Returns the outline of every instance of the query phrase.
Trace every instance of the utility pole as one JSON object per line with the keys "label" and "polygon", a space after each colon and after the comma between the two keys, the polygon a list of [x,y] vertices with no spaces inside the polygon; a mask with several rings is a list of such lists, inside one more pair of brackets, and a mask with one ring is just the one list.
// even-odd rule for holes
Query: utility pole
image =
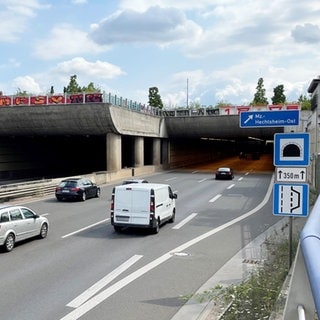
{"label": "utility pole", "polygon": [[188,89],[188,77],[187,79],[187,96],[186,100],[187,108],[189,107],[189,99],[188,94],[189,96]]}

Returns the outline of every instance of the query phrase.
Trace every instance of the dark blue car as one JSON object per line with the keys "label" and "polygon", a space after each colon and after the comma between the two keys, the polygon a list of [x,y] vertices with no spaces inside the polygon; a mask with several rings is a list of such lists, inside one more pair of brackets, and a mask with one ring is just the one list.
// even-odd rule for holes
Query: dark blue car
{"label": "dark blue car", "polygon": [[96,197],[100,197],[101,190],[97,185],[90,180],[86,178],[72,178],[63,180],[62,180],[56,188],[55,195],[58,201],[67,200],[69,199],[85,201],[86,199]]}

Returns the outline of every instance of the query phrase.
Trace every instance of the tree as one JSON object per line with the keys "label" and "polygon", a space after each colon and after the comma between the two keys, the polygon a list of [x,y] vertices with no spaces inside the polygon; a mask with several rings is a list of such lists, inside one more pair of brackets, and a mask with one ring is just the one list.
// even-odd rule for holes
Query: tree
{"label": "tree", "polygon": [[282,104],[284,104],[286,101],[286,97],[284,93],[284,87],[283,85],[279,85],[273,89],[274,93],[274,96],[271,98],[272,102],[273,105]]}
{"label": "tree", "polygon": [[226,101],[222,101],[222,100],[218,102],[215,106],[215,108],[224,107],[233,106],[231,105],[233,104]]}
{"label": "tree", "polygon": [[90,93],[99,93],[102,91],[100,90],[102,89],[98,88],[95,87],[93,82],[90,82],[88,86],[87,87],[83,87],[82,90],[83,92]]}
{"label": "tree", "polygon": [[77,81],[77,77],[78,76],[74,75],[70,77],[70,81],[68,86],[64,88],[64,93],[77,93],[82,92],[82,90],[80,86],[78,85]]}
{"label": "tree", "polygon": [[268,103],[268,101],[265,95],[265,91],[267,91],[264,89],[263,78],[259,78],[258,83],[256,88],[256,92],[254,96],[254,98],[251,104],[254,105],[267,105]]}
{"label": "tree", "polygon": [[18,87],[16,94],[16,96],[27,96],[30,94],[25,90],[23,90],[23,91],[19,88]]}
{"label": "tree", "polygon": [[158,107],[156,108],[162,109],[163,107],[163,103],[160,96],[159,91],[157,87],[152,87],[150,88],[149,89],[149,100],[148,104],[153,107]]}
{"label": "tree", "polygon": [[311,110],[311,99],[307,98],[306,96],[301,94],[298,100],[298,102],[299,102],[301,106],[301,110]]}

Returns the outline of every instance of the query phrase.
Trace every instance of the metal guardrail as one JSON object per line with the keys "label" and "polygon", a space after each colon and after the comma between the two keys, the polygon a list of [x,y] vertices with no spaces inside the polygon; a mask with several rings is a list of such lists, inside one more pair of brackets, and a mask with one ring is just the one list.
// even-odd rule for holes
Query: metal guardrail
{"label": "metal guardrail", "polygon": [[300,244],[305,266],[307,273],[316,309],[319,316],[320,314],[320,196],[319,196],[305,225],[300,235]]}
{"label": "metal guardrail", "polygon": [[283,316],[282,320],[291,320],[295,319],[304,320],[319,319],[320,311],[320,253],[320,197],[319,195],[300,234],[300,239],[291,275],[289,276],[290,282]]}
{"label": "metal guardrail", "polygon": [[57,184],[56,180],[49,179],[47,180],[42,180],[26,182],[10,184],[0,186],[0,202],[8,201],[19,198],[26,197],[42,196],[50,194],[54,194],[55,188]]}

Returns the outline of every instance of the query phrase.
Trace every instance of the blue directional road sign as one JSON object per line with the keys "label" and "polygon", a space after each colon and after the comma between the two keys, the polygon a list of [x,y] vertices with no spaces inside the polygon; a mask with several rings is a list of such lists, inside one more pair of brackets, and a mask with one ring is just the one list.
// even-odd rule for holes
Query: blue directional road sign
{"label": "blue directional road sign", "polygon": [[300,216],[304,217],[308,215],[309,205],[309,184],[280,184],[276,183],[274,186],[274,193],[273,214],[283,216]]}
{"label": "blue directional road sign", "polygon": [[248,111],[240,112],[240,128],[257,127],[274,127],[295,126],[299,126],[299,110],[278,110],[276,111]]}
{"label": "blue directional road sign", "polygon": [[274,166],[297,166],[304,167],[309,166],[310,154],[309,156],[310,142],[310,133],[276,133],[274,136]]}

